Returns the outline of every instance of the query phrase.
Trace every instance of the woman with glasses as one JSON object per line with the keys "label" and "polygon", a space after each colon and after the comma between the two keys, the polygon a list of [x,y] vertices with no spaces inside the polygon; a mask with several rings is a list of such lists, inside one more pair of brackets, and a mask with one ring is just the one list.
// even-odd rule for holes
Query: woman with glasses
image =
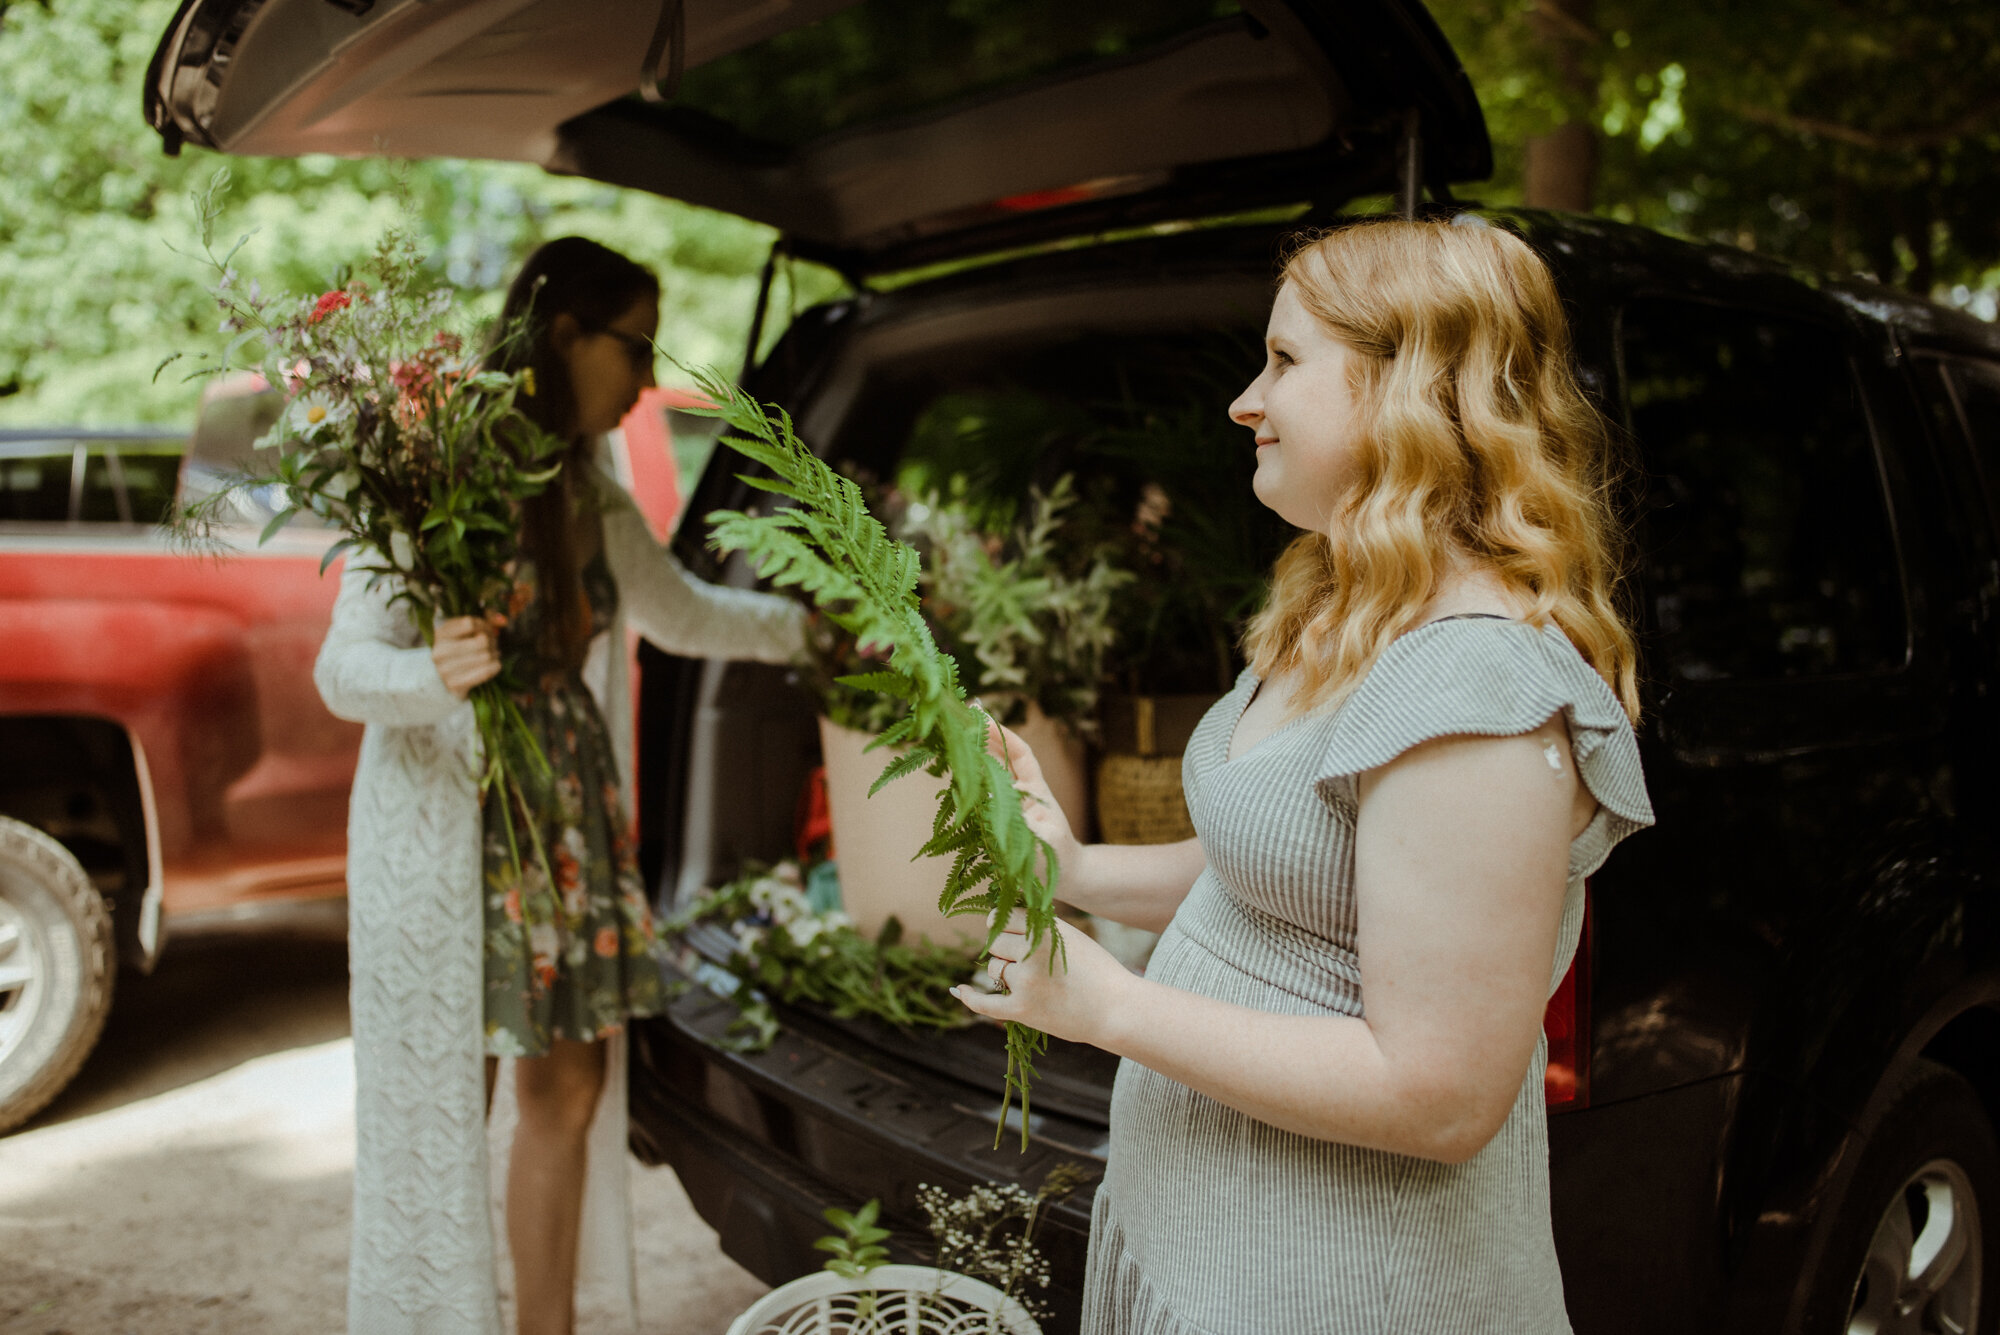
{"label": "woman with glasses", "polygon": [[[518,404],[540,426],[572,443],[553,483],[527,505],[509,605],[438,623],[428,650],[389,581],[370,589],[365,568],[347,574],[315,677],[332,712],[369,724],[350,812],[349,889],[358,1137],[349,1329],[374,1335],[499,1334],[483,1124],[500,1057],[511,1057],[519,1119],[508,1160],[507,1219],[520,1335],[572,1331],[580,1245],[631,1295],[621,1038],[625,1021],[664,1008],[654,931],[623,795],[631,724],[623,623],[674,654],[785,662],[803,642],[803,613],[789,598],[708,585],[691,577],[652,537],[631,499],[597,464],[595,448],[652,384],[659,287],[650,271],[583,238],[561,238],[531,254],[507,294],[489,367],[526,374]],[[506,817],[497,792],[480,801],[470,690],[501,672],[549,768],[521,775],[527,799]]]}

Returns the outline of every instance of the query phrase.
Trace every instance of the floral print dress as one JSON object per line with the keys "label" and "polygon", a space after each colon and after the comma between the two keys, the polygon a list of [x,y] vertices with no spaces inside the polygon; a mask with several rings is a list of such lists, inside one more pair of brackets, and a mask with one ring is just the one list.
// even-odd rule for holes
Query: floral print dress
{"label": "floral print dress", "polygon": [[[485,1045],[490,1056],[539,1056],[548,1053],[553,1039],[594,1040],[613,1036],[629,1016],[657,1014],[666,1002],[654,926],[629,829],[620,815],[618,777],[608,731],[580,668],[552,662],[536,653],[543,610],[534,563],[522,560],[502,643],[524,688],[512,695],[549,764],[548,774],[521,773],[528,812],[515,808],[513,856],[498,790],[487,794],[482,814],[485,905]],[[616,607],[616,588],[601,551],[585,564],[580,580],[593,638],[610,627]]]}

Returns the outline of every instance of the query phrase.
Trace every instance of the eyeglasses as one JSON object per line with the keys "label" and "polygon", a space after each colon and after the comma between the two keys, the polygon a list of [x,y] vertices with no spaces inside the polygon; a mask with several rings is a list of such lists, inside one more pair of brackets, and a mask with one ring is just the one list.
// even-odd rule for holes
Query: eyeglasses
{"label": "eyeglasses", "polygon": [[650,338],[606,327],[599,332],[614,339],[621,344],[630,363],[635,371],[643,372],[653,367],[657,355],[655,345]]}

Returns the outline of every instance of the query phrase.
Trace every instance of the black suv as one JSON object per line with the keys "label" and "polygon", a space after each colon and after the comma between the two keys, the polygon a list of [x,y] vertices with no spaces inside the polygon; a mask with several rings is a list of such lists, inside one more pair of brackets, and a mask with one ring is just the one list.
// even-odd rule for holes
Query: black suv
{"label": "black suv", "polygon": [[[1253,369],[1282,235],[1367,197],[1520,231],[1553,266],[1575,322],[1580,372],[1630,452],[1622,496],[1635,536],[1630,592],[1646,669],[1645,761],[1659,825],[1625,844],[1593,881],[1586,945],[1550,1019],[1570,1044],[1564,1081],[1550,1083],[1553,1207],[1571,1317],[1579,1332],[1993,1330],[2000,1263],[2000,984],[1992,906],[2000,665],[2000,339],[1990,327],[1884,289],[1812,279],[1753,256],[1578,218],[1460,211],[1448,191],[1491,170],[1485,127],[1453,54],[1415,0],[1105,0],[942,6],[930,0],[817,0],[784,6],[559,2],[188,0],[155,58],[147,111],[166,138],[251,153],[392,152],[518,157],[743,213],[782,228],[781,251],[839,268],[856,295],[799,314],[748,383],[789,408],[822,454],[886,472],[942,403],[998,393],[1137,415],[1206,395],[1216,416]],[[634,1035],[633,1146],[647,1162],[672,1164],[731,1255],[774,1284],[816,1267],[821,1207],[880,1196],[916,1260],[916,1184],[1039,1178],[1054,1161],[1103,1155],[1111,1062],[1060,1044],[1043,1065],[1026,1154],[993,1146],[1001,1047],[991,1029],[918,1036],[792,1007],[768,1052],[737,1056],[713,1046],[734,1010],[698,987]],[[811,712],[781,671],[648,654],[641,784],[646,857],[667,902],[792,848],[797,797],[818,759]],[[1074,1329],[1089,1203],[1078,1198],[1053,1216],[1057,1330]],[[700,481],[690,513],[752,502],[724,457]],[[679,535],[682,559],[713,579],[749,580],[706,555],[698,522]]]}

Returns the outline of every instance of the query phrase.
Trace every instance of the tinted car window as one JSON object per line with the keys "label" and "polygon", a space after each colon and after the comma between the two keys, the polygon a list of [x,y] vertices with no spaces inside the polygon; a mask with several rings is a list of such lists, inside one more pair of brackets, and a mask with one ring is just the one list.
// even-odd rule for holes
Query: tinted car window
{"label": "tinted car window", "polygon": [[1858,389],[1838,331],[1764,314],[1680,301],[1633,302],[1624,312],[1622,335],[1628,406],[1649,486],[1640,546],[1644,574],[1666,670],[1685,680],[1782,678],[1884,670],[1904,662],[1907,639],[1900,575],[1880,474]]}
{"label": "tinted car window", "polygon": [[1241,11],[1232,0],[1012,0],[944,5],[932,0],[869,0],[686,72],[675,100],[678,107],[724,123],[750,139],[793,146],[854,125],[908,115],[994,87],[1057,74],[1078,65],[1130,55]]}
{"label": "tinted car window", "polygon": [[156,523],[164,518],[173,499],[180,461],[180,447],[163,448],[138,445],[91,448],[84,475],[78,517],[86,522]]}
{"label": "tinted car window", "polygon": [[73,452],[64,450],[59,453],[14,456],[0,455],[0,521],[64,522],[69,518]]}

